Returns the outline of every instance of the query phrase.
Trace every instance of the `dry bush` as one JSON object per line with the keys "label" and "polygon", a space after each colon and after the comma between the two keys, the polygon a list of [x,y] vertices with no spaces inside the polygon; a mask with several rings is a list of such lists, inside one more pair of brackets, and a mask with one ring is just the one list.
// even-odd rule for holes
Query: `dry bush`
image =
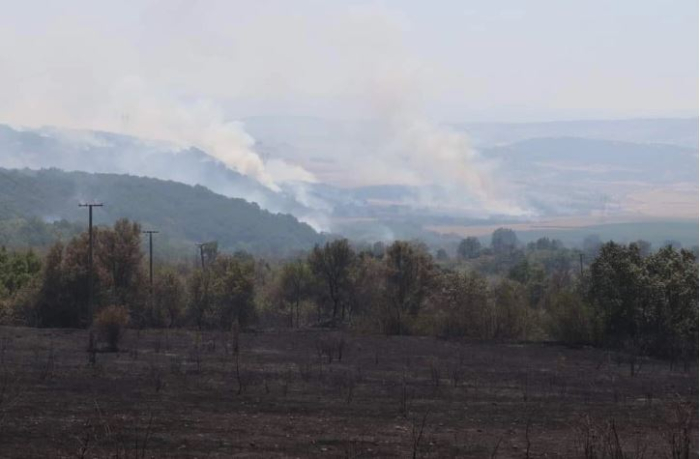
{"label": "dry bush", "polygon": [[329,364],[333,362],[334,357],[341,362],[346,342],[344,336],[341,334],[331,334],[327,336],[321,336],[316,340],[315,345],[318,356],[320,360],[325,356]]}
{"label": "dry bush", "polygon": [[18,374],[12,371],[3,364],[0,368],[0,427],[1,427],[8,413],[20,400],[24,386]]}
{"label": "dry bush", "polygon": [[107,350],[115,352],[118,351],[118,346],[126,331],[126,328],[129,322],[129,313],[127,307],[113,305],[104,308],[97,313],[93,321],[93,326],[99,339],[107,344]]}
{"label": "dry bush", "polygon": [[408,417],[411,402],[413,398],[413,392],[409,390],[407,377],[405,369],[402,375],[402,379],[398,387],[399,399],[399,408],[400,414],[404,417]]}
{"label": "dry bush", "polygon": [[239,351],[234,354],[234,365],[233,369],[235,378],[238,386],[237,391],[237,395],[241,395],[246,389],[249,385],[253,384],[254,380],[254,375],[251,371],[247,371],[243,366],[241,362],[241,356]]}
{"label": "dry bush", "polygon": [[583,416],[580,424],[577,429],[578,448],[581,456],[586,459],[641,459],[645,456],[646,450],[646,444],[642,443],[638,440],[633,451],[626,451],[620,438],[614,418],[597,425],[587,416]]}
{"label": "dry bush", "polygon": [[88,337],[88,345],[87,349],[88,357],[88,365],[93,367],[97,364],[96,354],[97,350],[95,340],[94,332],[90,330]]}
{"label": "dry bush", "polygon": [[665,435],[669,445],[671,459],[689,459],[691,452],[693,424],[693,419],[698,411],[694,409],[692,402],[688,402],[681,400],[676,400],[673,407],[674,410],[672,420],[668,423]]}
{"label": "dry bush", "polygon": [[0,324],[7,325],[21,325],[34,327],[39,325],[39,311],[37,305],[41,283],[33,280],[23,287],[12,296],[4,301],[0,302]]}
{"label": "dry bush", "polygon": [[88,419],[83,425],[83,434],[79,436],[79,446],[78,457],[105,457],[129,459],[143,459],[154,456],[149,453],[149,444],[153,437],[154,413],[149,409],[147,418],[142,418],[141,414],[127,415],[115,415],[109,416],[95,400],[95,420]]}
{"label": "dry bush", "polygon": [[165,388],[166,383],[162,368],[155,364],[151,363],[149,367],[147,378],[157,394],[159,392]]}
{"label": "dry bush", "polygon": [[190,351],[190,360],[194,362],[195,366],[195,370],[196,374],[200,374],[202,369],[202,341],[201,332],[197,331],[194,341],[192,349]]}
{"label": "dry bush", "polygon": [[430,379],[435,390],[439,388],[441,380],[441,371],[438,363],[436,359],[431,359],[429,362]]}
{"label": "dry bush", "polygon": [[5,300],[0,300],[0,325],[9,325],[13,323],[14,316],[13,312],[13,308],[11,306],[9,301]]}
{"label": "dry bush", "polygon": [[411,439],[412,445],[412,458],[415,459],[417,458],[420,452],[421,446],[421,442],[424,436],[424,432],[429,412],[429,410],[427,410],[422,418],[419,423],[417,418],[412,421]]}

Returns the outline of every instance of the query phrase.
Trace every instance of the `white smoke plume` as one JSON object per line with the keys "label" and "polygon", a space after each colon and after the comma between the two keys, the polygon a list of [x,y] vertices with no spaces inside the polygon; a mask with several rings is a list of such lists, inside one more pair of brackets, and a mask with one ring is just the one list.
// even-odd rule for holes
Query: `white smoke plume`
{"label": "white smoke plume", "polygon": [[[236,116],[224,110],[249,99],[257,112],[275,112],[275,106],[298,114],[306,104],[327,103],[326,115],[339,113],[375,119],[366,143],[356,150],[328,143],[314,153],[334,161],[340,178],[349,177],[365,184],[407,184],[421,187],[419,206],[439,206],[479,214],[520,214],[526,211],[501,197],[507,195],[505,184],[500,183],[496,166],[483,160],[471,146],[464,134],[435,123],[426,115],[423,101],[441,100],[442,81],[459,79],[446,66],[432,62],[433,53],[421,52],[413,38],[419,36],[410,19],[398,9],[378,5],[332,8],[320,15],[289,14],[282,9],[252,7],[250,14],[240,16],[230,2],[214,2],[206,7],[165,3],[126,7],[119,21],[102,6],[87,6],[71,21],[57,21],[50,11],[37,14],[29,7],[23,12],[36,29],[11,27],[11,20],[0,21],[1,62],[6,70],[0,77],[0,122],[36,127],[48,125],[81,130],[102,130],[172,143],[182,148],[197,147],[236,171],[251,177],[273,191],[284,191],[313,211],[298,217],[318,227],[330,228],[331,205],[309,189],[317,180],[336,186],[340,183],[321,179],[323,171],[293,157],[264,159],[256,148],[256,141],[234,118],[251,114],[239,106]],[[204,25],[193,35],[181,31],[195,23]],[[14,43],[34,43],[22,52],[13,51]],[[30,39],[39,29],[47,35],[39,42]],[[114,23],[124,27],[116,41]],[[362,111],[365,102],[371,109]]]}
{"label": "white smoke plume", "polygon": [[[184,148],[197,147],[219,160],[231,169],[254,178],[262,184],[275,191],[280,191],[278,183],[268,169],[259,154],[254,150],[255,140],[246,133],[241,123],[226,120],[224,114],[218,107],[207,101],[199,101],[186,105],[155,96],[140,79],[133,77],[120,83],[111,94],[113,110],[112,115],[116,113],[121,117],[119,132],[139,137],[170,142]],[[294,179],[312,181],[314,176],[299,166],[289,167],[275,163],[275,174],[282,180]]]}
{"label": "white smoke plume", "polygon": [[[60,129],[47,129],[51,134],[78,144],[92,144],[97,137],[91,135],[89,131],[104,131],[133,136],[144,140],[157,141],[182,149],[197,148],[218,160],[230,169],[253,178],[273,191],[280,191],[280,183],[287,181],[312,182],[316,180],[313,174],[299,166],[282,161],[272,160],[269,167],[255,149],[255,139],[247,133],[240,122],[230,120],[220,106],[208,99],[184,101],[160,92],[140,77],[128,75],[107,87],[101,103],[87,103],[77,111],[68,98],[54,94],[31,104],[16,98],[5,107],[0,107],[0,122],[5,121],[19,127],[31,127],[52,126]],[[31,109],[38,105],[42,110]]]}
{"label": "white smoke plume", "polygon": [[392,128],[394,139],[389,148],[396,161],[415,173],[418,180],[417,184],[427,190],[433,187],[444,190],[444,194],[432,197],[426,193],[422,195],[426,200],[423,205],[437,205],[443,208],[452,207],[484,216],[497,214],[506,215],[524,215],[528,212],[504,197],[505,185],[497,180],[497,164],[487,161],[472,147],[466,134],[415,116],[399,116],[392,121]]}
{"label": "white smoke plume", "polygon": [[[420,189],[420,201],[414,204],[423,207],[439,207],[451,213],[481,217],[493,215],[528,216],[532,212],[513,202],[508,184],[498,178],[499,165],[482,157],[472,145],[467,134],[429,119],[421,102],[421,81],[423,69],[420,63],[406,59],[386,68],[369,82],[369,106],[376,123],[381,144],[378,148],[382,166],[378,167],[375,159],[369,173],[398,178],[399,183],[414,185]],[[367,163],[372,164],[372,157]]]}

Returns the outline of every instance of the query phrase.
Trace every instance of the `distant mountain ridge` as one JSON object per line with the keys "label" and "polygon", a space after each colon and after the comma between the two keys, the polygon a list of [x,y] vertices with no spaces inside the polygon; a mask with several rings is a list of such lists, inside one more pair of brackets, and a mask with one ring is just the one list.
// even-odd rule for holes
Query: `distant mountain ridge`
{"label": "distant mountain ridge", "polygon": [[323,240],[323,236],[289,214],[276,214],[263,210],[256,204],[241,199],[224,197],[201,186],[192,186],[170,181],[127,175],[62,171],[57,169],[15,170],[0,168],[0,220],[37,217],[49,222],[61,219],[84,222],[87,217],[85,210],[78,207],[78,202],[95,201],[104,202],[104,206],[94,212],[95,224],[110,224],[119,218],[124,217],[140,222],[144,227],[158,229],[164,237],[182,244],[216,240],[224,250],[245,250],[255,253],[288,253],[295,250],[306,249]]}
{"label": "distant mountain ridge", "polygon": [[[437,185],[380,184],[346,188],[333,181],[335,177],[352,175],[345,160],[362,151],[376,147],[376,132],[369,121],[354,122],[285,116],[244,119],[244,127],[256,140],[255,149],[263,159],[279,159],[305,168],[316,176],[318,182],[282,182],[278,191],[271,190],[251,178],[232,170],[204,151],[107,132],[75,131],[54,128],[20,129],[0,125],[0,167],[37,169],[52,167],[67,170],[135,175],[204,186],[216,193],[257,203],[262,209],[290,214],[316,228],[360,239],[381,239],[425,237],[427,227],[438,224],[457,225],[488,223],[507,224],[529,218],[504,215],[474,215],[448,204],[458,190],[447,194]],[[689,219],[697,207],[698,151],[692,140],[698,138],[696,119],[582,121],[539,123],[479,123],[452,125],[456,130],[464,129],[475,143],[478,154],[495,165],[491,176],[494,189],[537,218],[568,216],[635,214],[642,218]]]}
{"label": "distant mountain ridge", "polygon": [[226,167],[221,161],[196,148],[183,149],[164,142],[151,141],[115,133],[96,131],[78,131],[46,127],[38,129],[17,129],[0,124],[0,167],[37,169],[46,168],[56,168],[68,171],[127,174],[175,181],[191,185],[202,185],[219,194],[246,199],[274,212],[301,212],[305,207],[288,194],[273,191],[251,178]]}
{"label": "distant mountain ridge", "polygon": [[690,148],[697,148],[699,139],[698,130],[698,117],[691,118],[664,118],[605,120],[584,120],[508,123],[459,123],[454,126],[467,132],[476,146],[485,147],[508,144],[534,138],[575,137],[589,139],[630,142],[639,144],[656,143],[674,145]]}
{"label": "distant mountain ridge", "polygon": [[[615,141],[573,137],[553,137],[528,139],[506,145],[485,149],[483,155],[517,165],[514,169],[521,171],[523,167],[556,169],[562,172],[585,172],[595,175],[604,175],[612,180],[643,180],[655,182],[673,182],[696,181],[698,174],[698,153],[697,149],[667,144],[653,143],[644,144],[622,141]],[[566,180],[571,180],[569,176],[562,174]]]}

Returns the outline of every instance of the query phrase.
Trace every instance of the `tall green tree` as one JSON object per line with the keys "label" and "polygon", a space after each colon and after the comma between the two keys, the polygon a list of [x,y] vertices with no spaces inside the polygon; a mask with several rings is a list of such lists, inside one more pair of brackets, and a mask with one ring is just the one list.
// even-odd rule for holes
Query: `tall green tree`
{"label": "tall green tree", "polygon": [[590,280],[588,292],[589,299],[602,319],[603,331],[608,343],[619,347],[624,344],[637,348],[641,345],[640,325],[643,317],[647,312],[648,298],[645,297],[647,288],[642,258],[636,245],[628,247],[612,242],[602,245],[598,256],[590,266]]}
{"label": "tall green tree", "polygon": [[290,327],[294,327],[296,317],[296,327],[300,327],[300,305],[311,293],[313,280],[311,271],[307,263],[301,260],[297,260],[286,264],[282,268],[279,280],[279,296],[283,304],[289,309],[290,317]]}
{"label": "tall green tree", "polygon": [[180,320],[185,306],[185,288],[179,274],[173,268],[162,268],[157,271],[154,282],[152,304],[150,315],[150,323],[156,326],[163,326],[171,328]]}
{"label": "tall green tree", "polygon": [[108,303],[123,305],[129,308],[133,313],[140,312],[144,305],[146,290],[146,281],[143,263],[143,253],[141,249],[141,227],[138,223],[123,219],[118,219],[112,229],[102,229],[97,232],[95,252],[96,265],[102,281],[103,294],[109,297]]}
{"label": "tall green tree", "polygon": [[493,337],[495,315],[493,295],[486,279],[474,271],[465,274],[453,272],[446,272],[436,276],[435,286],[431,291],[427,312],[436,322],[436,333],[442,336],[453,337],[465,337],[475,339],[489,339]]}
{"label": "tall green tree", "polygon": [[642,331],[647,337],[648,352],[676,359],[681,357],[685,362],[689,360],[697,360],[698,328],[698,266],[694,254],[685,250],[678,251],[668,246],[645,259],[647,292],[645,298],[650,304],[643,318]]}
{"label": "tall green tree", "polygon": [[58,241],[49,250],[46,256],[43,269],[41,286],[36,299],[36,304],[30,309],[34,311],[35,316],[32,321],[40,327],[78,327],[84,324],[86,311],[84,301],[76,301],[75,291],[69,290],[71,286],[65,272],[64,261],[64,245]]}
{"label": "tall green tree", "polygon": [[499,228],[492,233],[491,244],[493,250],[496,255],[507,255],[512,253],[517,248],[518,242],[517,236],[512,229],[504,228]]}
{"label": "tall green tree", "polygon": [[479,240],[475,237],[469,237],[461,240],[457,250],[458,257],[463,260],[477,258],[481,251],[481,244]]}
{"label": "tall green tree", "polygon": [[[134,315],[141,318],[145,302],[146,287],[142,263],[143,257],[140,247],[140,226],[125,219],[116,222],[113,228],[94,228],[92,292],[94,310],[109,304],[124,305]],[[86,231],[70,240],[65,247],[59,242],[53,245],[46,258],[42,287],[39,292],[36,305],[40,324],[45,326],[75,327],[88,325],[91,321],[88,308],[90,286],[89,263],[89,239]]]}
{"label": "tall green tree", "polygon": [[219,326],[223,329],[229,330],[234,324],[242,327],[247,326],[253,317],[254,313],[255,283],[255,265],[253,259],[237,256],[218,256],[211,268],[212,282],[211,286],[213,307],[217,317]]}
{"label": "tall green tree", "polygon": [[323,295],[331,305],[331,318],[335,321],[340,311],[340,320],[344,321],[349,292],[351,267],[355,259],[355,255],[347,239],[340,239],[325,244],[323,247],[316,245],[309,255],[308,262],[311,270],[323,286]]}
{"label": "tall green tree", "polygon": [[41,261],[33,250],[21,251],[9,251],[9,253],[4,246],[0,248],[0,298],[13,295],[27,284],[38,275],[41,269]]}
{"label": "tall green tree", "polygon": [[512,281],[508,279],[502,279],[494,286],[495,308],[495,318],[494,337],[498,339],[521,339],[529,337],[531,331],[531,312],[527,300],[527,294],[524,287],[520,283]]}
{"label": "tall green tree", "polygon": [[[677,251],[670,245],[649,256],[643,257],[637,244],[626,246],[611,242],[602,246],[599,254],[590,267],[590,278],[588,286],[588,295],[600,319],[604,337],[608,344],[619,347],[625,346],[634,355],[640,352],[675,358],[679,357],[686,361],[697,353],[698,303],[698,271],[695,255],[685,250]],[[631,360],[632,375],[635,367]]]}
{"label": "tall green tree", "polygon": [[422,248],[405,241],[396,241],[387,249],[385,260],[387,272],[386,283],[386,292],[388,304],[392,310],[395,321],[392,325],[393,333],[402,334],[406,332],[406,316],[416,317],[428,294],[433,278],[433,271],[434,267],[431,256]]}
{"label": "tall green tree", "polygon": [[[378,318],[381,322],[382,306],[385,301],[386,283],[386,266],[383,260],[377,258],[370,254],[361,254],[353,265],[350,277],[350,289],[348,313],[351,320],[356,316],[363,316],[374,321]],[[377,326],[375,321],[371,326]]]}

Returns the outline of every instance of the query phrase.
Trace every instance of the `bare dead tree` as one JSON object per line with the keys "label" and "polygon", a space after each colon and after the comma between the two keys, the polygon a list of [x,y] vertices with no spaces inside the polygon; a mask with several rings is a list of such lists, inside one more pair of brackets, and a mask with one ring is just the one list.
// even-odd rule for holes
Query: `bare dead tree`
{"label": "bare dead tree", "polygon": [[416,459],[418,456],[420,445],[423,437],[426,424],[430,409],[428,409],[423,416],[421,421],[419,425],[414,420],[412,428],[412,458]]}

